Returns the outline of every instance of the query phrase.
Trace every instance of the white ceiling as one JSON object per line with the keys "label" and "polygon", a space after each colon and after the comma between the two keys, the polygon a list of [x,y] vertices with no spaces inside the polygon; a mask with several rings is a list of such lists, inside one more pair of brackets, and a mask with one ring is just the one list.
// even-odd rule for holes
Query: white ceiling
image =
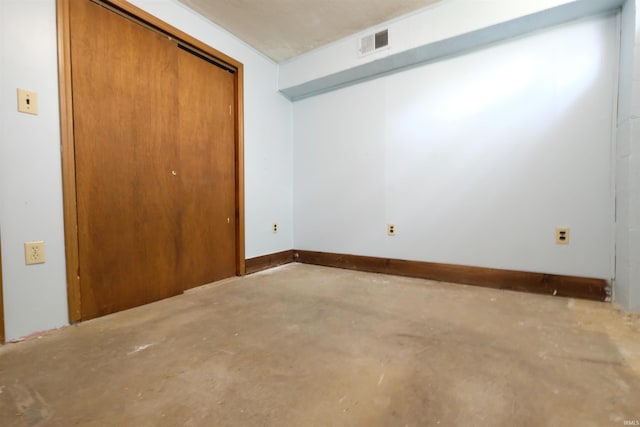
{"label": "white ceiling", "polygon": [[443,0],[178,0],[184,4],[249,44],[278,63],[334,41]]}

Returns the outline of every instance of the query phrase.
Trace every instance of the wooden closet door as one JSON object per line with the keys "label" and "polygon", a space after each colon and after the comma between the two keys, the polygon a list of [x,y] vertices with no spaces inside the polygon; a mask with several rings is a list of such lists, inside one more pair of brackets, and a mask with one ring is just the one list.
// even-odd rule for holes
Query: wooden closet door
{"label": "wooden closet door", "polygon": [[179,198],[180,202],[179,223],[181,245],[178,250],[180,273],[184,289],[190,288],[236,275],[236,240],[235,145],[235,79],[233,74],[187,51],[178,48],[178,75],[179,109],[178,132],[180,139],[178,146],[179,169],[178,173],[181,189]]}
{"label": "wooden closet door", "polygon": [[182,293],[182,286],[177,275],[180,240],[175,231],[181,225],[176,222],[176,204],[179,190],[175,143],[179,136],[176,88],[178,84],[177,49],[168,39],[89,1],[71,1],[71,48],[76,166],[80,286],[82,319],[88,319]]}

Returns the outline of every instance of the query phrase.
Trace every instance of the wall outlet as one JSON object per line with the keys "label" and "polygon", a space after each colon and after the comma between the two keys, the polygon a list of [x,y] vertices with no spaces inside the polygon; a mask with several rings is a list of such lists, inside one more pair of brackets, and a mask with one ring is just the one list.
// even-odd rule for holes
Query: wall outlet
{"label": "wall outlet", "polygon": [[275,234],[279,233],[278,232],[278,223],[275,223],[275,221],[272,225],[272,232]]}
{"label": "wall outlet", "polygon": [[40,264],[45,262],[45,258],[44,241],[37,241],[33,242],[24,242],[25,254],[25,263],[28,265],[36,264]]}
{"label": "wall outlet", "polygon": [[390,236],[395,236],[396,234],[396,225],[394,224],[388,224],[387,229],[387,234]]}
{"label": "wall outlet", "polygon": [[568,227],[557,227],[556,230],[556,244],[561,244],[568,245],[569,243],[570,231]]}

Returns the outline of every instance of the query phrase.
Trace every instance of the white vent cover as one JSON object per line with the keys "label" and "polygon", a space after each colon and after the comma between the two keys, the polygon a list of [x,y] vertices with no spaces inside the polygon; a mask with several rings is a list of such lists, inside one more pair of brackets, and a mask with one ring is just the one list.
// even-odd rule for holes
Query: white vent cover
{"label": "white vent cover", "polygon": [[359,52],[360,56],[364,56],[382,49],[389,47],[389,40],[388,29],[384,29],[373,34],[367,35],[360,39],[359,48]]}

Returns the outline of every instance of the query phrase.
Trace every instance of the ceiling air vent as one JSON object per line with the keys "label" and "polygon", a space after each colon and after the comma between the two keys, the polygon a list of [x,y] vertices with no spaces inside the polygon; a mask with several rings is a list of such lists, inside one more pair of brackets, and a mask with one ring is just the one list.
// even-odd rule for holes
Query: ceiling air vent
{"label": "ceiling air vent", "polygon": [[388,28],[375,33],[365,36],[360,39],[359,52],[360,56],[364,56],[387,47],[389,46],[389,41]]}

